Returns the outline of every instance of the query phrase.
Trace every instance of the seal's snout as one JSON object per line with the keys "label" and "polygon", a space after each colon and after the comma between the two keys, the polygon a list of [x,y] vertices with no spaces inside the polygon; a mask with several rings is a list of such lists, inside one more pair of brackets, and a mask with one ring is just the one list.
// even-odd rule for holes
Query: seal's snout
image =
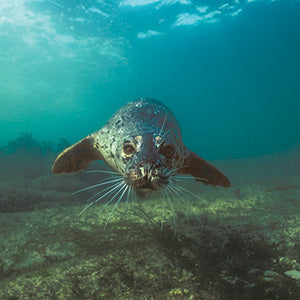
{"label": "seal's snout", "polygon": [[147,181],[149,177],[149,179],[150,179],[152,171],[149,167],[148,165],[146,166],[142,166],[138,167],[138,170],[141,177],[144,177]]}
{"label": "seal's snout", "polygon": [[155,191],[162,189],[167,183],[168,185],[168,178],[167,176],[163,176],[161,170],[158,169],[149,164],[140,164],[139,166],[133,169],[126,173],[125,178],[126,183],[134,188],[134,189],[139,190],[144,192]]}

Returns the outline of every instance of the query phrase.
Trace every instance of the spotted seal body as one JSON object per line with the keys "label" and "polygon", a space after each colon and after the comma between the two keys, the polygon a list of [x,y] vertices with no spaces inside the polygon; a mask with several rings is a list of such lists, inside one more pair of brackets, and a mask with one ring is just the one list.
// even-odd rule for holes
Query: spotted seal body
{"label": "spotted seal body", "polygon": [[91,134],[65,150],[58,156],[53,165],[52,170],[55,174],[63,173],[76,172],[87,167],[91,160],[103,160],[114,170],[123,175],[125,183],[133,188],[138,192],[145,192],[159,190],[165,187],[176,173],[183,173],[194,176],[195,180],[205,184],[218,185],[229,187],[230,183],[226,176],[206,161],[185,147],[182,141],[179,125],[171,111],[164,105],[156,100],[148,99],[140,99],[129,103],[122,107],[116,112],[102,129]]}

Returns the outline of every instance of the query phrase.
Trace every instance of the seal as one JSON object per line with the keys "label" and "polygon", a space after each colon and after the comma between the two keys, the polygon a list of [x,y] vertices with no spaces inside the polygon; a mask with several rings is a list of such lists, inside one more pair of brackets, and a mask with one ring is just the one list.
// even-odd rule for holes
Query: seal
{"label": "seal", "polygon": [[76,172],[86,168],[91,160],[102,160],[113,170],[121,175],[126,185],[139,193],[144,193],[160,190],[168,186],[174,176],[179,173],[193,176],[195,180],[208,185],[230,187],[230,182],[226,176],[216,168],[199,156],[185,147],[182,140],[180,128],[172,112],[163,104],[155,99],[142,98],[128,103],[117,111],[106,124],[103,128],[91,134],[65,150],[57,157],[52,167],[53,174]]}

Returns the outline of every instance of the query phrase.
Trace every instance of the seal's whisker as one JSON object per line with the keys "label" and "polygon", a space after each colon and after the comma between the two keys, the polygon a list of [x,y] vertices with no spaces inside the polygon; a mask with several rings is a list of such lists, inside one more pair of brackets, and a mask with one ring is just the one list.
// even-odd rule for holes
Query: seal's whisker
{"label": "seal's whisker", "polygon": [[125,183],[120,182],[122,183],[118,183],[117,186],[114,187],[110,190],[94,201],[85,207],[79,214],[80,215],[90,207],[94,205],[94,204],[98,202],[105,197],[105,196],[110,194],[120,186],[124,184]]}
{"label": "seal's whisker", "polygon": [[111,177],[106,177],[102,179],[97,183],[99,184],[104,182],[108,182],[109,179],[121,179],[124,177],[120,176],[109,176]]}
{"label": "seal's whisker", "polygon": [[[183,196],[185,197],[187,196],[186,192],[187,194],[187,191],[183,190],[181,186],[175,185],[172,186],[174,190],[183,195],[182,196],[181,198],[180,196],[181,201],[182,199],[185,204],[186,204],[185,200],[187,200],[187,198],[183,198]],[[192,196],[198,199],[199,199],[196,194],[195,194],[191,192],[192,193],[188,193]]]}
{"label": "seal's whisker", "polygon": [[99,183],[95,185],[94,185],[84,188],[72,193],[71,195],[74,195],[87,190],[100,186],[104,185],[118,181],[120,181],[124,178],[120,177],[122,178],[113,179],[115,180],[110,180],[105,182]]}
{"label": "seal's whisker", "polygon": [[120,183],[118,182],[114,184],[113,184],[110,186],[98,192],[92,196],[88,199],[87,198],[87,202],[88,202],[100,194],[106,191],[107,190],[112,188],[118,185]]}
{"label": "seal's whisker", "polygon": [[[187,204],[185,200],[187,199],[183,198],[184,197],[180,195],[178,191],[174,188],[174,183],[172,183],[168,186],[171,190],[171,192],[172,190],[174,194],[185,204]],[[182,193],[185,197],[185,193],[182,192]]]}
{"label": "seal's whisker", "polygon": [[125,184],[123,185],[125,186],[122,186],[119,192],[123,189],[123,191],[119,198],[114,205],[110,212],[104,227],[104,231],[105,230],[110,219],[115,209],[122,199],[126,191],[128,190],[129,186]]}
{"label": "seal's whisker", "polygon": [[[173,189],[179,193],[180,193],[184,196],[186,196],[187,191],[184,190],[182,186],[178,185],[178,182],[176,185],[174,182],[170,182],[170,187],[171,185]],[[189,194],[192,194],[193,197],[196,197],[197,195],[189,191]]]}
{"label": "seal's whisker", "polygon": [[86,173],[100,173],[115,174],[120,175],[121,178],[121,176],[119,172],[108,171],[102,170],[90,170],[85,172]]}
{"label": "seal's whisker", "polygon": [[132,207],[133,209],[137,198],[137,196],[136,191],[132,188],[133,193],[132,202]]}
{"label": "seal's whisker", "polygon": [[178,169],[183,169],[190,166],[186,165],[182,165],[182,166],[172,169],[168,172],[167,171],[167,175],[168,175],[176,173],[176,171],[180,170]]}
{"label": "seal's whisker", "polygon": [[[87,191],[88,203],[77,210],[81,214],[90,207],[99,202],[101,206],[96,210],[102,213],[101,218],[102,224],[106,227],[110,220],[114,221],[114,213],[123,211],[129,207],[139,215],[147,216],[139,202],[139,197],[146,197],[153,192],[162,192],[158,200],[160,209],[158,219],[154,218],[154,222],[163,229],[164,222],[172,227],[171,214],[173,212],[173,221],[176,234],[176,218],[180,213],[177,207],[181,208],[181,204],[187,202],[199,203],[196,199],[206,200],[199,192],[194,193],[188,186],[192,179],[201,183],[226,187],[230,187],[230,181],[222,172],[186,147],[182,141],[180,128],[173,113],[162,103],[153,99],[141,98],[127,104],[118,110],[103,127],[81,139],[61,152],[54,161],[52,168],[53,174],[75,173],[88,167],[91,161],[102,160],[106,165],[94,170],[91,166],[86,173],[96,173],[88,176],[97,181],[81,186],[85,187],[72,193],[72,195]],[[160,226],[160,214],[162,214]]]}
{"label": "seal's whisker", "polygon": [[166,175],[170,175],[174,173],[178,170],[182,168],[181,167],[177,167],[179,168],[172,169],[167,172]]}
{"label": "seal's whisker", "polygon": [[165,139],[163,138],[173,129],[171,128],[169,129],[165,132],[164,133],[162,137],[161,138],[161,139]]}
{"label": "seal's whisker", "polygon": [[126,203],[125,207],[125,211],[127,212],[128,204],[129,199],[132,192],[132,187],[130,186],[128,186],[129,188],[127,192]]}
{"label": "seal's whisker", "polygon": [[194,180],[196,179],[204,181],[209,181],[205,178],[198,177],[186,176],[174,176],[171,178],[178,179],[190,180]]}
{"label": "seal's whisker", "polygon": [[163,198],[161,200],[162,206],[164,206],[162,209],[162,214],[161,225],[160,229],[161,231],[163,230],[164,220],[165,210],[164,212],[165,206],[166,194],[165,196],[166,191],[164,188],[162,191]]}
{"label": "seal's whisker", "polygon": [[[189,206],[186,202],[187,199],[184,198],[185,194],[183,194],[183,196],[178,193],[172,186],[173,185],[169,185],[168,187],[172,193],[172,194],[174,201],[178,202],[178,204],[180,200],[181,201],[188,207]],[[189,223],[189,217],[184,211],[185,218],[188,223]]]}
{"label": "seal's whisker", "polygon": [[125,188],[128,186],[124,183],[126,182],[122,182],[120,185],[120,186],[111,199],[105,203],[103,207],[101,209],[99,214],[101,214],[103,211],[107,206],[108,205],[112,202],[121,191],[125,189],[123,188]]}
{"label": "seal's whisker", "polygon": [[[158,135],[160,137],[162,131],[164,127],[168,113],[166,113],[162,126]],[[165,137],[165,134],[164,135]]]}
{"label": "seal's whisker", "polygon": [[168,200],[170,207],[172,211],[172,215],[174,228],[174,233],[176,236],[176,224],[175,213],[173,205],[171,200],[169,196],[169,190],[167,185],[165,192],[166,191],[167,200]]}
{"label": "seal's whisker", "polygon": [[[103,199],[104,196],[105,198],[105,196],[110,194],[117,189],[120,189],[116,191],[116,193],[112,199],[114,199],[114,198],[119,192],[121,188],[125,185],[124,181],[120,183],[108,192],[101,196],[101,197],[94,201],[94,203],[96,203]],[[105,207],[108,203],[109,204],[109,202],[105,204]]]}
{"label": "seal's whisker", "polygon": [[190,191],[182,186],[177,184],[177,186],[174,182],[177,182],[172,179],[170,182],[170,183],[173,182],[173,183],[172,187],[173,186],[176,190],[181,191],[184,193],[187,193],[191,195],[200,200],[203,200],[200,196]]}

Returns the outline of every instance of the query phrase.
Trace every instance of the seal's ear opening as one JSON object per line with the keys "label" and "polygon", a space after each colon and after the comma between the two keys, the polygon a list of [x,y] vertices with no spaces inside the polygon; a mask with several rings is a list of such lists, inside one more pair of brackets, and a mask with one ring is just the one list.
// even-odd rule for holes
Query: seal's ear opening
{"label": "seal's ear opening", "polygon": [[52,172],[56,174],[76,172],[87,167],[90,161],[102,159],[100,152],[94,147],[94,139],[93,135],[90,135],[75,144],[66,149],[61,153],[57,157],[52,167]]}
{"label": "seal's ear opening", "polygon": [[210,184],[215,186],[219,185],[225,187],[229,187],[230,183],[229,179],[221,172],[213,166],[196,154],[190,151],[184,162],[184,167],[179,170],[179,173],[183,173],[188,174],[195,177],[195,181],[200,181],[205,184]]}

